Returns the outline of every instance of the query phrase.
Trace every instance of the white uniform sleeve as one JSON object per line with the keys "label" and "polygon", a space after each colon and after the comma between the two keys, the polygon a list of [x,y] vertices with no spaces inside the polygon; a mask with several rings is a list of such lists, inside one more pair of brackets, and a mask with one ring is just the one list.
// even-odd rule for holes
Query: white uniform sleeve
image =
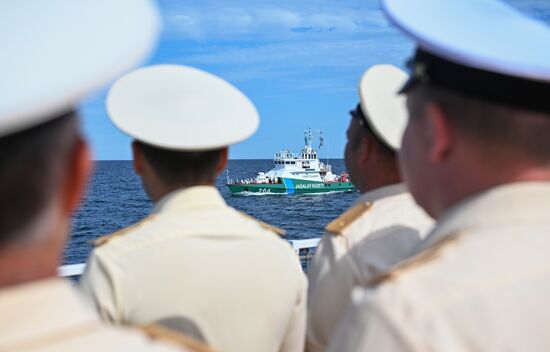
{"label": "white uniform sleeve", "polygon": [[95,251],[90,256],[85,271],[80,280],[80,288],[84,295],[95,307],[103,320],[115,323],[121,323],[122,317],[117,304],[116,294],[114,284],[114,280],[109,270],[108,265],[100,259]]}

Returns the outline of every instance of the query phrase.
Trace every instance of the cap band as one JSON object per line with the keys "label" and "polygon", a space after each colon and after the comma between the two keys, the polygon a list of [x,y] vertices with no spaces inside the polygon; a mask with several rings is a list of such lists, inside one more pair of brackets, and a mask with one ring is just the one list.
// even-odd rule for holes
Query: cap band
{"label": "cap band", "polygon": [[408,63],[411,70],[411,76],[400,92],[409,92],[417,83],[428,83],[435,86],[489,101],[524,109],[550,113],[550,82],[538,81],[505,75],[473,68],[454,63],[440,57],[431,54],[418,48],[415,55]]}

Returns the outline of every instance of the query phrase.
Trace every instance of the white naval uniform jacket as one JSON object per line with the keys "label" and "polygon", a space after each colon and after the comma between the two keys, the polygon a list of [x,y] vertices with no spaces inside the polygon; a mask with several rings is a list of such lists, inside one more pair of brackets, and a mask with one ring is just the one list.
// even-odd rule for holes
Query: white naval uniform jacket
{"label": "white naval uniform jacket", "polygon": [[138,324],[169,321],[172,328],[178,327],[195,337],[204,340],[214,349],[225,352],[266,351],[302,351],[305,339],[306,297],[307,283],[297,257],[288,243],[253,219],[229,207],[215,188],[208,186],[198,186],[173,192],[161,200],[151,216],[140,223],[110,237],[109,241],[93,251],[82,281],[83,291],[95,304],[101,315],[106,319],[117,323]]}
{"label": "white naval uniform jacket", "polygon": [[330,344],[330,351],[344,352],[349,351],[442,351],[451,352],[482,351],[486,352],[549,351],[550,344],[550,182],[525,182],[499,186],[463,201],[449,209],[439,220],[437,226],[422,245],[422,251],[405,263],[397,265],[382,278],[379,286],[369,289],[355,289],[353,299]]}
{"label": "white naval uniform jacket", "polygon": [[69,352],[128,351],[142,352],[149,351],[164,352],[187,351],[191,350],[153,341],[138,331],[107,326],[103,325],[95,312],[86,306],[76,290],[67,282],[61,279],[55,278],[0,289],[0,351],[23,352],[27,351],[56,352],[71,351]]}
{"label": "white naval uniform jacket", "polygon": [[366,284],[372,277],[410,255],[433,225],[433,221],[414,201],[403,183],[383,187],[363,194],[352,208],[327,226],[327,232],[323,237],[318,247],[309,271],[307,347],[306,351],[324,351],[332,334],[350,299],[351,291],[354,286]]}

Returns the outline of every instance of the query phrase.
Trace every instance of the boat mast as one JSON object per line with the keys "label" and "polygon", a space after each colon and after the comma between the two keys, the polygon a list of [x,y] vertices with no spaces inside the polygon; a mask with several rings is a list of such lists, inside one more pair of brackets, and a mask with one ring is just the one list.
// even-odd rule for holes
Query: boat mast
{"label": "boat mast", "polygon": [[319,137],[319,145],[318,149],[319,151],[324,144],[324,139],[322,130],[318,130],[314,132],[310,130],[312,129],[311,128],[307,128],[309,129],[304,130],[304,136],[305,142],[304,149],[310,154],[313,150],[312,146],[313,142],[314,135],[318,135]]}

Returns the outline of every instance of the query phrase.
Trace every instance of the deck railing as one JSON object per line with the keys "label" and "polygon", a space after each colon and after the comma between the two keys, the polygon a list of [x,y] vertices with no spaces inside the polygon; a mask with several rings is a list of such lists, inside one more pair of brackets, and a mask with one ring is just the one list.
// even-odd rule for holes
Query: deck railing
{"label": "deck railing", "polygon": [[79,264],[72,264],[60,266],[58,269],[58,276],[63,277],[78,277],[82,275],[85,269],[86,265],[85,263],[81,263]]}
{"label": "deck railing", "polygon": [[297,255],[299,256],[303,271],[307,273],[311,263],[312,258],[315,253],[315,250],[321,238],[310,238],[312,239],[296,240],[290,240],[292,247]]}
{"label": "deck railing", "polygon": [[[314,254],[320,238],[310,238],[312,239],[298,240],[291,240],[289,241],[293,249],[300,259],[304,272],[307,272]],[[61,277],[71,277],[75,278],[81,276],[85,269],[86,265],[84,262],[79,264],[72,264],[60,266],[58,269],[58,275]]]}

